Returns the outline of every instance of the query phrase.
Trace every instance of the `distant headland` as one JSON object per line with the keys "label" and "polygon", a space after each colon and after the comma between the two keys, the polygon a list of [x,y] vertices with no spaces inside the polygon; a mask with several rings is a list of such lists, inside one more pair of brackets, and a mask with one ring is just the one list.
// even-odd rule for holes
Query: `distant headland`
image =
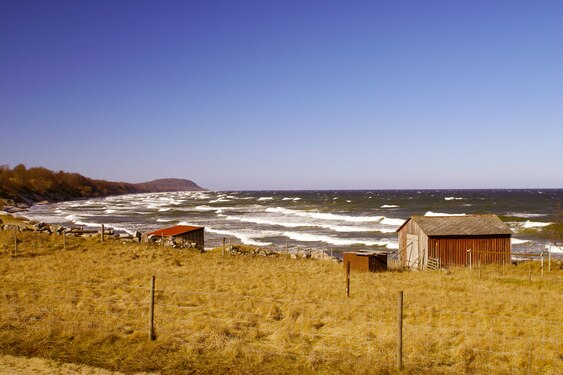
{"label": "distant headland", "polygon": [[82,199],[134,193],[186,191],[206,191],[192,180],[172,178],[159,179],[147,182],[139,183],[115,182],[89,178],[77,173],[72,173],[61,171],[53,171],[43,167],[37,167],[27,168],[23,163],[11,168],[6,165],[0,165],[0,200],[30,205],[34,203],[44,201],[55,202],[76,199]]}

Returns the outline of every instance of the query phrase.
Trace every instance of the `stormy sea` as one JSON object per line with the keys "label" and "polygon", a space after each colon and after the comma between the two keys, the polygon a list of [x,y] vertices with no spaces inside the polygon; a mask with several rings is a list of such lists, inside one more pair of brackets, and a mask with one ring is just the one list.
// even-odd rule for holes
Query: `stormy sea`
{"label": "stormy sea", "polygon": [[102,224],[117,231],[144,232],[175,225],[205,226],[206,248],[220,246],[225,236],[230,242],[273,247],[304,247],[325,250],[356,250],[360,249],[389,250],[398,249],[396,229],[411,215],[459,215],[492,213],[498,215],[514,232],[512,240],[513,252],[536,252],[553,242],[554,232],[561,231],[561,224],[556,224],[563,195],[563,189],[516,190],[420,190],[324,191],[218,191],[133,194],[34,206],[22,215],[34,220],[66,225],[98,227]]}

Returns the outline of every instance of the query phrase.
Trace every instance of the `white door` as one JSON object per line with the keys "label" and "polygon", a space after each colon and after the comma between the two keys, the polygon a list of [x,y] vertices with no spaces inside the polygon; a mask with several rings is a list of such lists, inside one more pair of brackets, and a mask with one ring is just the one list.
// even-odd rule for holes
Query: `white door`
{"label": "white door", "polygon": [[406,250],[407,260],[407,267],[412,268],[418,269],[418,260],[419,256],[418,245],[418,236],[413,234],[407,234],[407,246]]}

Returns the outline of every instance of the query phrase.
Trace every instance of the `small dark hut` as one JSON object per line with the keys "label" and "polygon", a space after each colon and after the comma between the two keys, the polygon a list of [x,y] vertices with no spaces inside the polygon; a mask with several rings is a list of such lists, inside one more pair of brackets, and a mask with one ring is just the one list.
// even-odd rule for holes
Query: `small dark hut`
{"label": "small dark hut", "polygon": [[350,269],[353,270],[363,272],[383,272],[387,271],[387,257],[389,252],[361,251],[355,252],[347,252],[343,253],[343,263],[346,270],[347,263],[350,263]]}
{"label": "small dark hut", "polygon": [[147,236],[152,236],[166,238],[170,238],[175,241],[181,241],[185,243],[196,243],[195,247],[200,250],[204,250],[204,227],[191,226],[181,225],[177,225],[177,226],[156,230],[152,232],[144,234]]}
{"label": "small dark hut", "polygon": [[511,239],[512,231],[498,216],[491,214],[485,215],[443,216],[412,216],[397,230],[399,241],[399,251],[402,264],[408,268],[423,269],[444,266],[460,266],[481,263],[497,263],[510,262],[511,256]]}

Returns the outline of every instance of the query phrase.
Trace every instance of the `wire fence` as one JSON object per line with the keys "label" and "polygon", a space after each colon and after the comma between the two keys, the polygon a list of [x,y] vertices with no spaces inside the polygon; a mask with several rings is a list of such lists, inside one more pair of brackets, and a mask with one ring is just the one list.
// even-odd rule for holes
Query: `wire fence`
{"label": "wire fence", "polygon": [[16,279],[0,277],[0,331],[25,334],[31,332],[42,335],[103,333],[126,337],[135,336],[137,340],[153,338],[193,348],[204,347],[208,350],[225,350],[226,343],[235,342],[241,352],[251,355],[284,357],[289,360],[303,358],[309,361],[334,361],[344,355],[369,361],[388,361],[389,367],[400,366],[437,371],[447,368],[468,372],[551,374],[563,373],[562,321],[543,316],[537,318],[515,314],[491,314],[468,311],[461,304],[448,309],[417,305],[415,296],[406,291],[402,308],[398,307],[396,294],[391,293],[371,304],[357,302],[352,299],[330,300],[300,296],[275,297],[254,294],[175,288],[151,288],[148,281],[146,285],[69,280]]}

